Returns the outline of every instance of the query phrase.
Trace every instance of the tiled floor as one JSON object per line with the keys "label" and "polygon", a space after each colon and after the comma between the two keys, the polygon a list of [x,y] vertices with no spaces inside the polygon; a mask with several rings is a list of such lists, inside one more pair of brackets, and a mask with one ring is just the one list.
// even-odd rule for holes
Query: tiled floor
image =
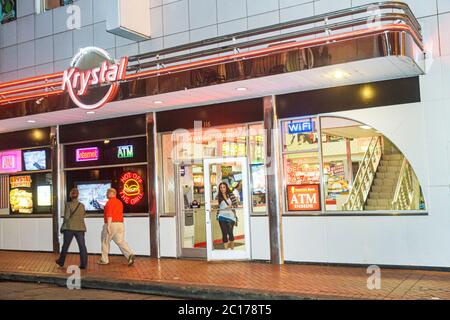
{"label": "tiled floor", "polygon": [[[124,257],[111,257],[111,263],[107,266],[100,266],[95,263],[99,256],[89,256],[89,269],[82,273],[83,279],[124,280],[131,282],[146,282],[164,284],[197,286],[230,289],[241,289],[258,292],[292,295],[304,297],[339,298],[402,299],[450,299],[450,273],[433,271],[381,269],[381,290],[369,290],[367,286],[368,276],[366,268],[299,265],[288,264],[281,266],[274,266],[266,263],[244,262],[212,262],[188,260],[137,258],[135,266],[127,267]],[[54,262],[57,256],[50,253],[40,253],[8,252],[0,251],[0,273],[28,274],[63,277],[67,276],[65,269],[58,268]],[[74,255],[68,257],[66,265],[79,265],[78,256]]]}

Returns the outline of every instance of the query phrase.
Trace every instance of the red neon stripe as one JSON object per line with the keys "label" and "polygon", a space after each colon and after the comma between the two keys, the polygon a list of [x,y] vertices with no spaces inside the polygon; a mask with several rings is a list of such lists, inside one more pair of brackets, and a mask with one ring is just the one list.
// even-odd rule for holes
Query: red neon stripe
{"label": "red neon stripe", "polygon": [[0,89],[6,88],[8,87],[12,87],[25,84],[42,81],[58,78],[63,76],[64,72],[59,72],[61,73],[57,73],[40,76],[32,77],[14,81],[1,84],[0,85]]}
{"label": "red neon stripe", "polygon": [[56,90],[58,91],[39,93],[41,94],[25,95],[19,96],[11,98],[0,100],[0,104],[5,104],[17,102],[22,101],[31,100],[36,98],[49,96],[58,95],[64,93],[64,91],[62,90]]}
{"label": "red neon stripe", "polygon": [[[344,33],[334,36],[317,39],[308,40],[301,42],[291,42],[271,47],[256,50],[249,52],[224,56],[215,58],[178,65],[156,70],[150,70],[139,73],[127,75],[126,80],[130,80],[173,72],[179,72],[188,69],[201,67],[209,65],[222,63],[235,60],[255,57],[274,53],[288,49],[294,49],[300,47],[317,45],[331,42],[344,40],[351,36],[352,37],[381,33],[387,31],[412,31],[410,27],[405,25],[398,25],[393,24],[389,25],[386,25],[382,27],[368,30],[360,30]],[[416,40],[420,43],[419,39],[415,35],[413,31],[412,33]]]}
{"label": "red neon stripe", "polygon": [[59,82],[54,82],[43,84],[38,85],[29,87],[26,87],[18,89],[14,89],[7,91],[0,91],[0,96],[5,96],[10,95],[27,92],[30,91],[35,91],[52,87],[61,87],[62,85],[62,81],[57,81]]}

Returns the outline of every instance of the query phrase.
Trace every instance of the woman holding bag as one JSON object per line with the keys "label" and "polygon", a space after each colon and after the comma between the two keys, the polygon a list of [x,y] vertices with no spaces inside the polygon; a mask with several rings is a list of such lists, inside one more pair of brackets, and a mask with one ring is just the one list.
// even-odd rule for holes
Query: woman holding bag
{"label": "woman holding bag", "polygon": [[79,191],[75,188],[70,191],[71,201],[66,204],[65,208],[64,221],[61,227],[61,232],[64,236],[64,240],[60,256],[56,263],[61,267],[63,267],[65,262],[66,256],[74,236],[78,244],[80,255],[80,269],[87,269],[88,257],[85,241],[85,237],[86,227],[84,219],[85,219],[86,213],[84,205],[78,201]]}

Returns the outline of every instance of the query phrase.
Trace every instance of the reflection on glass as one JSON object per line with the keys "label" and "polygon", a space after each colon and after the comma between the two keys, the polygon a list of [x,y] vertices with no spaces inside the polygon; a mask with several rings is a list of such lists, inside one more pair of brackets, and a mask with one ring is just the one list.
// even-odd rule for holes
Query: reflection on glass
{"label": "reflection on glass", "polygon": [[182,232],[182,247],[186,249],[197,249],[206,248],[206,237],[205,222],[206,224],[205,211],[204,180],[203,165],[188,165],[179,167],[180,183],[180,206],[182,209],[182,213],[181,218],[183,219]]}
{"label": "reflection on glass", "polygon": [[317,119],[308,118],[304,119],[294,120],[283,122],[283,148],[284,152],[297,152],[302,151],[317,150],[318,148],[317,121],[315,120]]}
{"label": "reflection on glass", "polygon": [[244,180],[242,176],[242,169],[240,163],[227,163],[219,165],[211,165],[210,170],[211,173],[216,173],[216,175],[211,175],[211,200],[211,225],[213,245],[214,250],[245,250],[244,223],[243,200]]}
{"label": "reflection on glass", "polygon": [[264,131],[263,126],[258,124],[250,126],[249,131],[250,158],[251,164],[250,169],[251,179],[252,201],[253,213],[265,213],[267,208],[266,203],[266,170],[264,160]]}

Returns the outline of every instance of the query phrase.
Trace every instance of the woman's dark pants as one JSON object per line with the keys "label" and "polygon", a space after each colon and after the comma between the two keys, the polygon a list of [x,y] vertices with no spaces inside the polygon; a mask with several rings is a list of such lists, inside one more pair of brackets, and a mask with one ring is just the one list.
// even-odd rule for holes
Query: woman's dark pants
{"label": "woman's dark pants", "polygon": [[219,224],[221,229],[222,235],[222,239],[224,244],[229,242],[230,241],[234,241],[234,236],[233,232],[234,224],[236,224],[232,221],[229,221],[219,220]]}
{"label": "woman's dark pants", "polygon": [[68,231],[64,231],[64,240],[60,256],[58,260],[58,264],[64,265],[67,253],[74,236],[76,240],[79,248],[80,256],[80,268],[86,268],[88,260],[88,255],[85,243],[85,232],[76,231],[72,231],[66,230]]}

